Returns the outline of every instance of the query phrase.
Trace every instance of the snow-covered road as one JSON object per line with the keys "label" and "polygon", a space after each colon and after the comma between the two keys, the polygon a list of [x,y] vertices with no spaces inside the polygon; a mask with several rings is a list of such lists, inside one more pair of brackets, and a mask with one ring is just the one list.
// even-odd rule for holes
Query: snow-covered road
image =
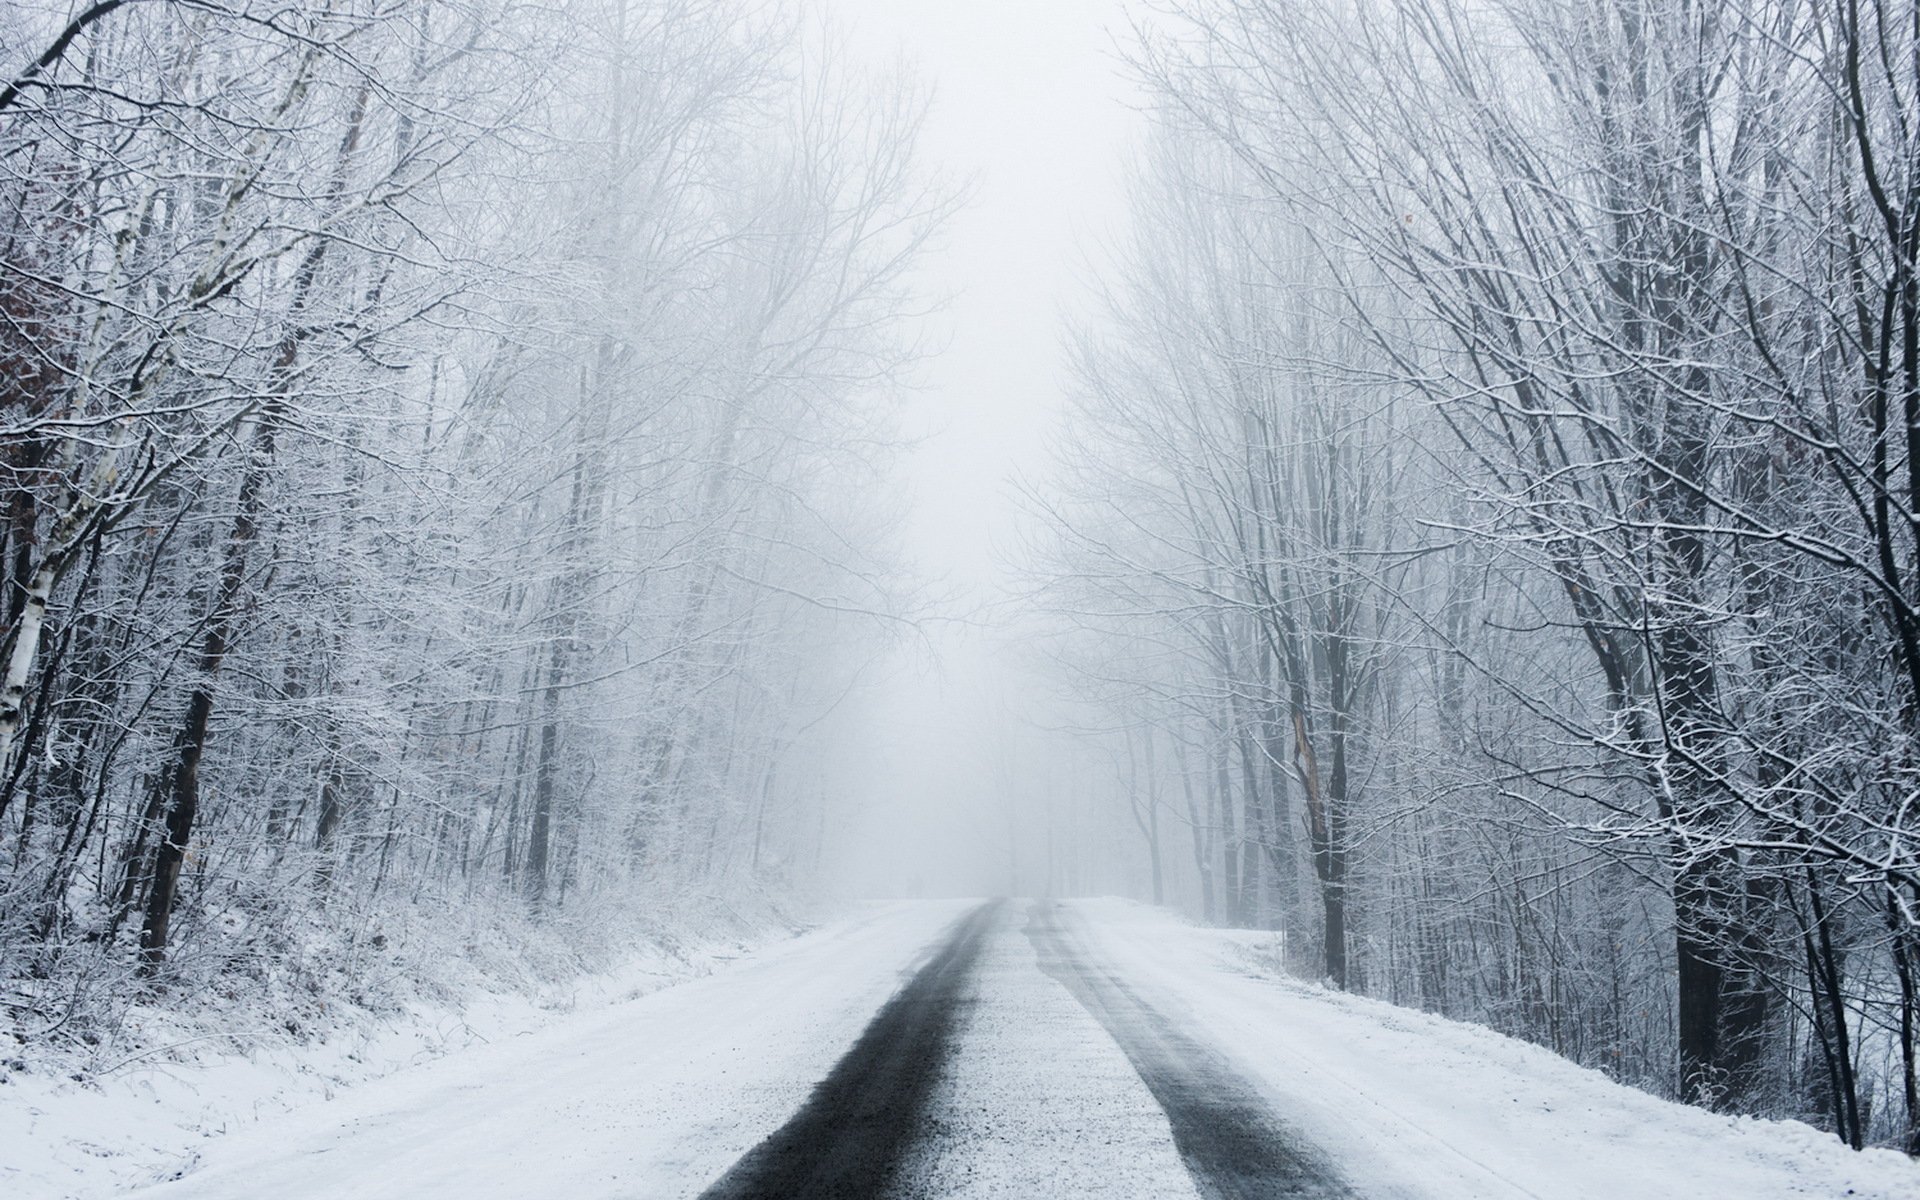
{"label": "snow-covered road", "polygon": [[1283,981],[1262,967],[1260,936],[1198,929],[1132,904],[934,902],[881,906],[699,980],[399,1075],[207,1146],[198,1169],[144,1194],[159,1200],[254,1200],[712,1197],[1194,1197],[1615,1198],[1920,1197],[1920,1167],[1888,1151],[1855,1154],[1806,1126],[1729,1119],[1664,1103],[1488,1031]]}
{"label": "snow-covered road", "polygon": [[695,1195],[793,1114],[952,923],[976,905],[965,902],[886,905],[795,939],[704,978],[575,1017],[511,1041],[469,1050],[371,1083],[233,1136],[204,1143],[200,1166],[179,1181],[136,1194],[171,1200],[587,1200]]}

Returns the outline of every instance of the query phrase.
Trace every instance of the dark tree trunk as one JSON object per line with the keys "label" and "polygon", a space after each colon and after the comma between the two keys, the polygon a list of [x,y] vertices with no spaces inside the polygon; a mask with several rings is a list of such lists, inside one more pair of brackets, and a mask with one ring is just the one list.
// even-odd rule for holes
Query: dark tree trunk
{"label": "dark tree trunk", "polygon": [[[214,702],[213,690],[229,651],[246,576],[250,549],[257,537],[281,412],[276,402],[261,414],[238,496],[235,516],[224,551],[214,607],[206,623],[198,662],[199,680],[189,701],[186,717],[160,781],[156,801],[148,807],[161,818],[160,840],[155,848],[140,944],[142,972],[151,973],[165,961],[180,874],[190,843],[198,807],[200,770]],[[282,372],[292,367],[292,340],[283,349]]]}
{"label": "dark tree trunk", "polygon": [[148,900],[140,940],[141,969],[150,973],[164,962],[169,944],[171,919],[182,869],[196,819],[199,794],[199,768],[214,700],[209,684],[197,688],[190,700],[186,720],[176,741],[164,784],[163,823],[149,878]]}

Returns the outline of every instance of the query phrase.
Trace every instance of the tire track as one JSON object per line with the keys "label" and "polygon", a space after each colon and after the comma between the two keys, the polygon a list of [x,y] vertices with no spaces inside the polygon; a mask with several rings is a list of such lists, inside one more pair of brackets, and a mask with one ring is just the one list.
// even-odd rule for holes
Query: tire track
{"label": "tire track", "polygon": [[1215,1049],[1181,1031],[1116,975],[1100,966],[1065,926],[1058,905],[1038,901],[1030,907],[1025,931],[1044,970],[1069,990],[1118,1043],[1168,1117],[1176,1145],[1200,1193],[1212,1200],[1353,1200],[1356,1196],[1328,1159],[1274,1113],[1260,1090]]}
{"label": "tire track", "polygon": [[876,1015],[858,1040],[787,1123],[754,1148],[701,1194],[700,1200],[866,1200],[883,1194],[904,1151],[918,1131],[927,1100],[949,1050],[960,1012],[966,1003],[968,978],[985,936],[999,916],[1003,902],[993,900],[959,920],[932,957]]}

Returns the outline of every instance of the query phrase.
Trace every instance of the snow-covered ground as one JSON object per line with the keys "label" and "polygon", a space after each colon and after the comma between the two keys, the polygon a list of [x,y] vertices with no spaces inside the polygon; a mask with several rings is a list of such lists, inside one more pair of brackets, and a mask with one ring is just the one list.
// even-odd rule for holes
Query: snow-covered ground
{"label": "snow-covered ground", "polygon": [[1660,1100],[1533,1046],[1484,1029],[1279,978],[1262,967],[1245,934],[1196,928],[1151,909],[1117,900],[1073,903],[1091,946],[1159,1008],[1220,1048],[1266,1090],[1276,1108],[1330,1155],[1356,1189],[1366,1196],[1453,1200],[1536,1197],[1542,1200],[1769,1200],[1790,1197],[1857,1197],[1863,1200],[1914,1200],[1920,1196],[1920,1164],[1886,1149],[1854,1153],[1832,1136],[1800,1123],[1725,1117]]}
{"label": "snow-covered ground", "polygon": [[[323,1045],[281,1045],[245,1056],[220,1051],[185,1060],[186,1047],[155,1055],[87,1084],[28,1073],[0,1086],[0,1198],[26,1200],[110,1195],[188,1170],[191,1182],[169,1189],[174,1195],[298,1196],[417,1195],[450,1170],[436,1145],[456,1164],[467,1157],[497,1183],[473,1195],[544,1195],[503,1166],[517,1161],[547,1180],[552,1164],[529,1159],[526,1146],[566,1147],[565,1115],[596,1094],[618,1103],[618,1089],[674,1055],[702,1047],[704,1029],[739,1049],[740,1063],[713,1046],[677,1080],[661,1077],[653,1100],[676,1100],[689,1122],[772,1121],[845,1042],[899,981],[900,973],[956,908],[885,905],[749,956],[728,940],[637,956],[616,972],[566,985],[561,995],[491,994],[451,1009],[425,1009],[391,1026],[346,1032]],[[755,1136],[746,1134],[689,1154],[694,1171],[719,1163]],[[765,1096],[739,1094],[770,1074],[779,1078]],[[649,1124],[649,1136],[670,1141],[671,1119]],[[393,1177],[398,1153],[402,1169],[427,1172],[420,1180]],[[771,1052],[760,1039],[784,1038]]]}
{"label": "snow-covered ground", "polygon": [[691,1195],[786,1119],[964,904],[887,905],[794,940],[710,976],[562,1022],[510,1042],[476,1049],[367,1085],[342,1098],[206,1146],[203,1165],[179,1183],[154,1189],[155,1199],[280,1200],[573,1197]]}
{"label": "snow-covered ground", "polygon": [[[442,1200],[695,1196],[794,1113],[969,905],[962,901],[885,904],[647,996],[606,1004],[349,1089],[331,1101],[265,1119],[221,1137],[165,1140],[151,1123],[143,1169],[186,1168],[181,1180],[152,1189],[153,1200],[315,1200],[340,1196]],[[1198,928],[1138,904],[1090,900],[1072,904],[1054,923],[1088,972],[1105,972],[1168,1031],[1167,1045],[1204,1046],[1325,1159],[1358,1195],[1409,1200],[1843,1197],[1901,1200],[1920,1198],[1920,1167],[1891,1151],[1854,1152],[1802,1124],[1729,1119],[1663,1102],[1490,1031],[1280,979],[1265,966],[1253,935]],[[941,1052],[943,1066],[895,1178],[899,1197],[1193,1197],[1166,1113],[1102,1024],[1035,954],[1033,910],[1022,901],[1005,906],[985,940]],[[0,1193],[12,1200],[107,1192],[127,1175],[73,1175],[69,1160],[137,1116],[134,1091],[81,1092],[94,1107],[0,1094]],[[214,1071],[201,1081],[210,1111],[231,1090]]]}

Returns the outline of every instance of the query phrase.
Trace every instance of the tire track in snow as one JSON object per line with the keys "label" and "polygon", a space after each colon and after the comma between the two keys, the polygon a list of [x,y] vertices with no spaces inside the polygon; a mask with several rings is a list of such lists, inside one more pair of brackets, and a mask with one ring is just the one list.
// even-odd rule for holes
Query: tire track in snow
{"label": "tire track in snow", "polygon": [[798,1113],[746,1155],[701,1194],[700,1200],[862,1200],[883,1195],[902,1155],[918,1131],[925,1104],[947,1056],[961,1007],[966,1003],[968,978],[985,936],[998,917],[1002,902],[993,900],[959,920],[930,959],[875,1016],[855,1044],[815,1089]]}
{"label": "tire track in snow", "polygon": [[1317,1200],[1352,1200],[1357,1194],[1342,1180],[1331,1162],[1275,1114],[1257,1086],[1240,1074],[1223,1055],[1178,1028],[1117,976],[1099,965],[1064,925],[1058,904],[1037,901],[1029,908],[1026,933],[1044,970],[1068,989],[1118,1043],[1168,1117],[1175,1143],[1200,1193],[1212,1200],[1266,1200],[1283,1197]]}

